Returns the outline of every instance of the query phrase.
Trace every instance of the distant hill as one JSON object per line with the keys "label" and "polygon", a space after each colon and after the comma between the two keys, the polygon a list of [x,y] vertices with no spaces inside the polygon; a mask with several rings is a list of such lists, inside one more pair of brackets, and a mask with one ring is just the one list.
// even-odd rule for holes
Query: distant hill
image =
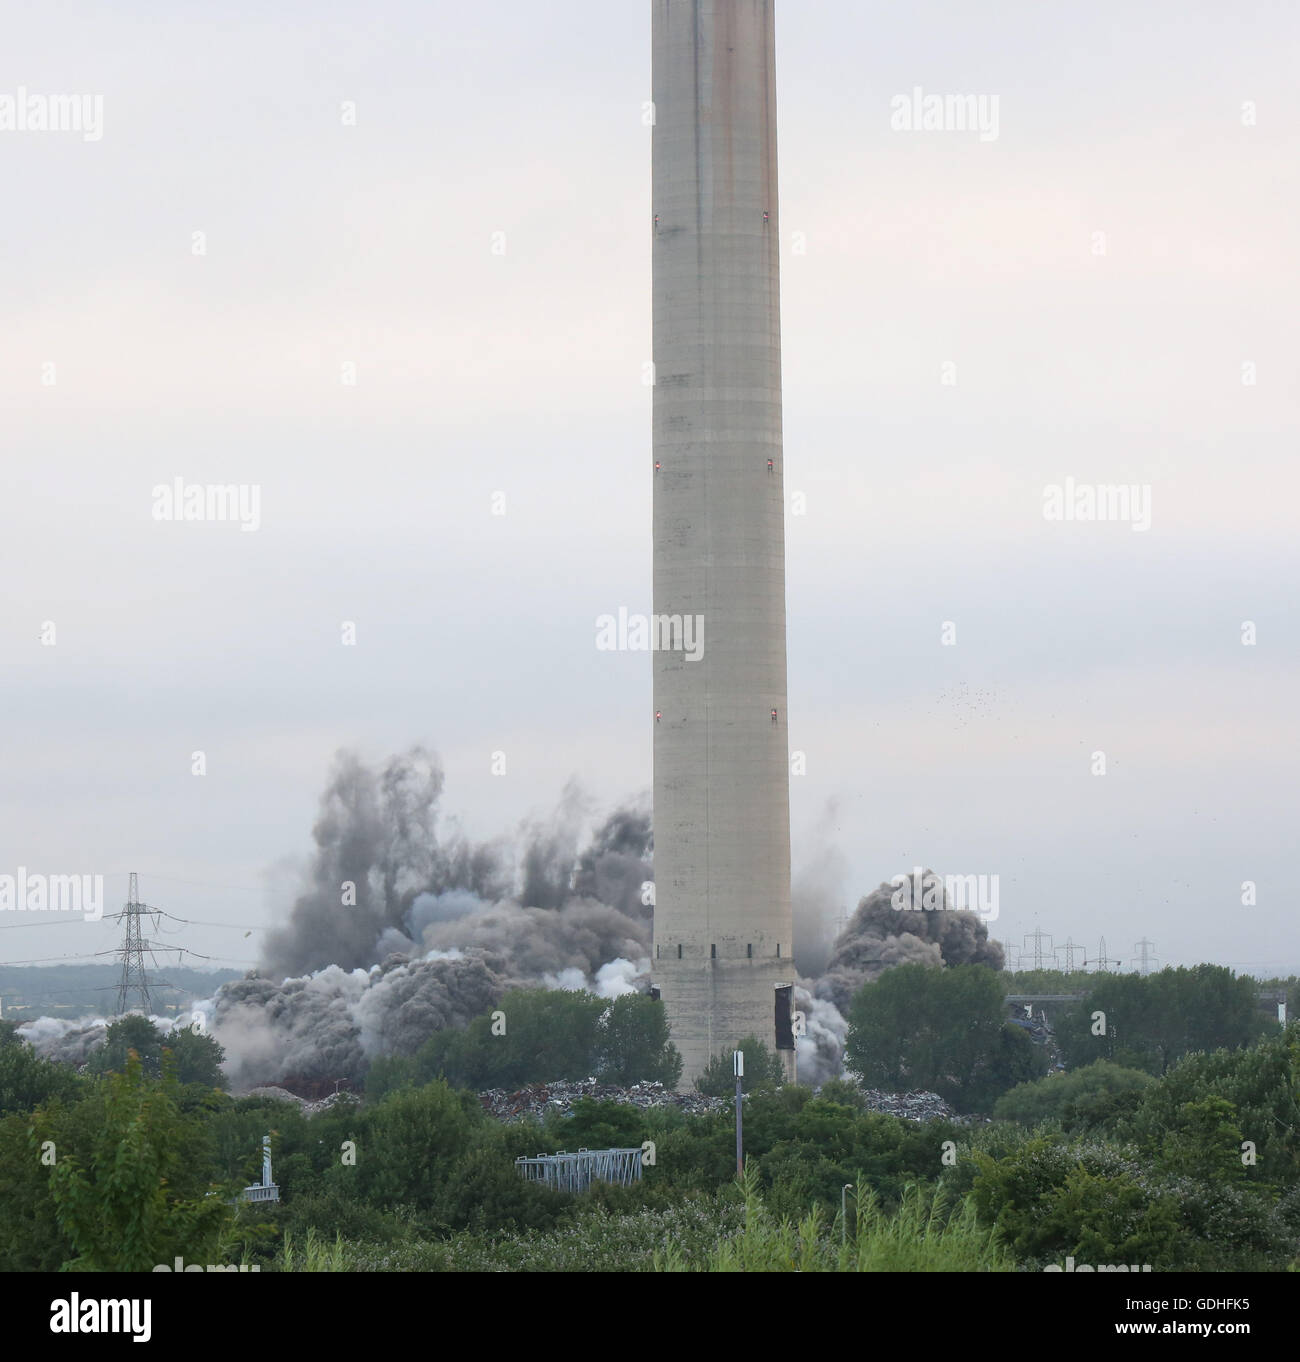
{"label": "distant hill", "polygon": [[[119,963],[28,966],[0,966],[0,1007],[6,1020],[21,1021],[46,1016],[73,1019],[89,1015],[106,1015],[114,1009],[121,968]],[[153,986],[154,971],[149,971],[155,1013],[162,1016],[187,1010],[192,1001],[210,997],[222,983],[242,977],[242,972],[227,969],[208,971],[186,967],[160,966],[155,976],[170,986]]]}

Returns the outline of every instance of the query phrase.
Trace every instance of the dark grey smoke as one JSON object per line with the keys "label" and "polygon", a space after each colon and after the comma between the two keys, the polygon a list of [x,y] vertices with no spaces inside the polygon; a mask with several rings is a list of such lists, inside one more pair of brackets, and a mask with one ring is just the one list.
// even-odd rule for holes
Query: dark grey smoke
{"label": "dark grey smoke", "polygon": [[[572,897],[592,897],[592,885],[609,884],[622,908],[631,892],[620,879],[648,878],[647,869],[619,862],[618,830],[644,816],[636,810],[613,815],[580,858],[577,845],[588,803],[571,781],[549,823],[526,825],[518,873],[504,842],[473,844],[457,830],[441,831],[437,812],[445,781],[433,756],[419,747],[389,760],[378,774],[347,751],[337,756],[313,831],[316,848],[305,888],[294,903],[286,926],[270,935],[264,951],[264,972],[273,977],[299,976],[334,964],[346,970],[372,965],[388,953],[416,946],[428,918],[412,922],[412,908],[421,899],[427,916],[429,898],[452,902],[458,894],[486,904],[509,900],[545,910],[558,909]],[[575,885],[575,868],[584,884]]]}
{"label": "dark grey smoke", "polygon": [[573,883],[573,892],[578,896],[609,905],[628,917],[651,923],[654,903],[644,887],[653,882],[653,837],[650,809],[643,806],[615,811],[596,832],[591,843],[579,860]]}
{"label": "dark grey smoke", "polygon": [[514,903],[484,904],[471,913],[453,921],[433,922],[424,929],[420,945],[426,950],[477,949],[492,954],[513,981],[537,983],[573,970],[592,977],[601,965],[615,959],[648,960],[650,948],[649,926],[594,900],[571,899],[558,909],[523,907]]}
{"label": "dark grey smoke", "polygon": [[[213,999],[194,1005],[227,1053],[227,1069],[236,1091],[263,1084],[358,1082],[377,1055],[414,1053],[435,1030],[464,1026],[515,987],[588,988],[608,997],[648,987],[652,913],[644,888],[653,879],[651,818],[645,802],[612,813],[580,851],[580,831],[589,809],[571,782],[550,821],[526,825],[517,864],[505,842],[478,845],[437,823],[444,775],[429,752],[417,747],[374,770],[346,751],[336,758],[313,831],[316,851],[286,925],[268,938],[263,975],[224,985]],[[886,883],[862,899],[846,929],[833,941],[844,862],[831,841],[837,811],[829,804],[809,862],[795,875],[796,949],[802,979],[795,998],[805,1027],[798,1044],[801,1078],[815,1084],[841,1072],[848,1003],[860,985],[899,963],[1002,965],[1002,952],[976,914],[950,911],[897,911]],[[45,1053],[79,1064],[103,1042],[103,1025],[37,1019],[22,1034]]]}
{"label": "dark grey smoke", "polygon": [[341,752],[336,758],[313,832],[316,847],[306,887],[293,906],[286,926],[270,934],[264,949],[265,972],[274,977],[297,976],[333,964],[346,970],[373,965],[381,955],[380,939],[388,928],[404,932],[407,912],[418,894],[464,888],[484,898],[508,894],[511,877],[498,848],[471,845],[456,832],[440,842],[437,830],[437,805],[443,789],[443,774],[430,753],[419,747],[389,760],[377,774],[353,753]]}
{"label": "dark grey smoke", "polygon": [[864,982],[873,981],[893,965],[915,962],[930,965],[982,964],[998,971],[1004,967],[1004,954],[1000,944],[988,938],[987,926],[975,912],[954,911],[940,878],[927,869],[920,877],[921,885],[937,894],[945,907],[921,910],[899,910],[892,905],[894,886],[885,882],[861,900],[848,925],[836,941],[825,972],[815,981],[814,995],[834,1003],[841,1013],[847,1013],[851,998]]}
{"label": "dark grey smoke", "polygon": [[211,1004],[210,1027],[227,1052],[227,1071],[236,1089],[289,1080],[339,1080],[354,1084],[362,1078],[370,1060],[380,1054],[412,1054],[435,1030],[462,1026],[492,1008],[506,990],[506,982],[483,953],[467,953],[463,956],[414,960],[394,955],[371,969],[348,972],[332,966],[313,975],[278,982],[255,976],[223,985]]}
{"label": "dark grey smoke", "polygon": [[[211,1029],[228,1054],[228,1069],[237,1087],[301,1080],[357,1079],[375,1055],[413,1053],[435,1030],[460,1026],[493,1007],[509,989],[524,986],[591,988],[609,997],[648,984],[650,922],[639,891],[650,873],[648,816],[637,808],[613,814],[579,855],[580,830],[590,810],[576,783],[569,783],[551,820],[525,825],[517,868],[504,843],[478,845],[438,824],[444,775],[429,752],[417,747],[374,771],[349,752],[337,756],[313,831],[316,852],[286,925],[268,939],[263,975],[223,987],[209,1006]],[[592,896],[592,890],[608,893],[634,913]]]}
{"label": "dark grey smoke", "polygon": [[523,857],[520,901],[529,906],[544,909],[558,908],[571,896],[581,822],[590,809],[575,781],[570,781],[563,791],[559,806],[548,825],[530,824],[524,830],[525,851]]}

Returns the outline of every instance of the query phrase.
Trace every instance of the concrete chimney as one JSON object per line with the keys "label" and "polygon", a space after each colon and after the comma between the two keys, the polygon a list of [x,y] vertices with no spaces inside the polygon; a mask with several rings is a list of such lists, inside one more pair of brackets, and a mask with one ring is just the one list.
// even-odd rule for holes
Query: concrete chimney
{"label": "concrete chimney", "polygon": [[[793,979],[790,873],[778,204],[774,0],[653,0],[654,541],[654,811],[656,896],[652,966],[689,1085],[712,1057],[753,1033],[795,1073],[787,986]],[[685,648],[678,619],[695,621],[694,649]]]}

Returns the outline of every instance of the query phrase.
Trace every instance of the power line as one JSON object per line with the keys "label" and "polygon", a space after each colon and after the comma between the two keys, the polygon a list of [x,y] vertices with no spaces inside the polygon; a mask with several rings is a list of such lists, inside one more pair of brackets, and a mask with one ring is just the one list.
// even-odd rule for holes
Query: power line
{"label": "power line", "polygon": [[45,957],[14,961],[3,961],[4,966],[16,966],[34,964],[40,964],[64,960],[77,961],[91,960],[100,956],[117,954],[116,950],[91,953],[83,953],[52,957]]}
{"label": "power line", "polygon": [[185,925],[195,925],[251,931],[264,931],[269,929],[263,926],[254,926],[246,924],[240,924],[222,923],[181,918],[164,910],[153,910],[159,915]]}
{"label": "power line", "polygon": [[79,918],[57,918],[48,922],[31,922],[8,924],[0,924],[0,930],[49,927],[56,925],[83,925],[87,921],[93,921],[93,919]]}

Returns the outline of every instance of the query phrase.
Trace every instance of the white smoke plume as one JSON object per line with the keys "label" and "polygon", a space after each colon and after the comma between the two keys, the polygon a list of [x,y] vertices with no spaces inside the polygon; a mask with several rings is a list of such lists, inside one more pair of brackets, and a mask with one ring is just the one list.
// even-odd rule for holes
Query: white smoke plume
{"label": "white smoke plume", "polygon": [[800,1082],[815,1087],[843,1073],[843,1057],[848,1023],[833,1002],[816,997],[809,989],[807,980],[794,989],[795,1008],[803,1015],[803,1033],[796,1038],[797,1071]]}

